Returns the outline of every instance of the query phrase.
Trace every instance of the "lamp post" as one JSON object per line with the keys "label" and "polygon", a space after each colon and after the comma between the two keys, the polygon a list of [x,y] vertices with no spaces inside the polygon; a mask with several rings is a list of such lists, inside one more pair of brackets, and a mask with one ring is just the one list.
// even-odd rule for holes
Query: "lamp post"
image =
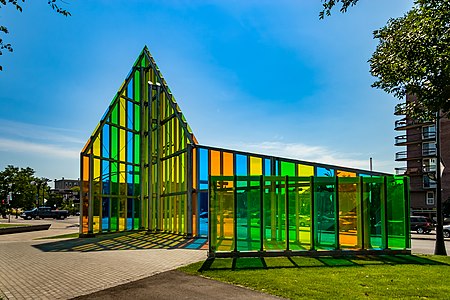
{"label": "lamp post", "polygon": [[40,196],[39,193],[42,186],[42,206],[44,205],[45,187],[46,185],[47,187],[47,182],[52,181],[48,179],[43,177],[39,179],[34,180],[36,181],[31,181],[30,184],[38,186],[37,187],[37,193],[36,206],[39,207],[39,200]]}

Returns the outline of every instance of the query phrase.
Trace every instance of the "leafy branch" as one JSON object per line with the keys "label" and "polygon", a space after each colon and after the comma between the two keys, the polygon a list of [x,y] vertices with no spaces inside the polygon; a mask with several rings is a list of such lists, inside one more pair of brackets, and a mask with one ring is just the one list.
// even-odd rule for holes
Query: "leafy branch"
{"label": "leafy branch", "polygon": [[[71,16],[71,13],[67,10],[58,5],[58,1],[64,2],[61,0],[48,0],[48,5],[55,11],[59,14],[60,14],[67,17],[67,16]],[[26,0],[0,0],[0,9],[5,6],[9,5],[15,8],[16,8],[17,11],[22,12],[23,10],[21,4],[26,2],[24,1]],[[0,56],[4,54],[2,50],[6,50],[8,52],[13,52],[13,48],[11,44],[9,43],[4,42],[2,38],[0,36]],[[6,34],[10,33],[7,27],[2,25],[0,25],[0,33]],[[3,69],[1,65],[0,66],[0,71],[4,70]]]}

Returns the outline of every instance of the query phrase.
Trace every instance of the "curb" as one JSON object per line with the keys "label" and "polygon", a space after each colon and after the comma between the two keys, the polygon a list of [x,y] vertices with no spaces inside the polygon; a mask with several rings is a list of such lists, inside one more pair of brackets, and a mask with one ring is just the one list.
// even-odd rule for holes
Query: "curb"
{"label": "curb", "polygon": [[19,226],[15,227],[0,228],[0,235],[9,234],[19,233],[24,232],[38,231],[43,230],[47,230],[50,228],[51,224],[43,224],[41,225]]}

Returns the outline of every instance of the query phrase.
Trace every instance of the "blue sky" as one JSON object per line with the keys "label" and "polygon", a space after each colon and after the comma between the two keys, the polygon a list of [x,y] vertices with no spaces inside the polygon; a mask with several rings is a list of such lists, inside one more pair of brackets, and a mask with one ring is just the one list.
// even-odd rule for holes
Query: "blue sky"
{"label": "blue sky", "polygon": [[169,85],[197,138],[201,144],[367,169],[372,156],[375,170],[392,172],[395,166],[394,153],[400,150],[393,146],[395,133],[393,109],[398,100],[369,86],[373,82],[367,61],[378,43],[372,39],[372,32],[385,24],[389,18],[400,16],[412,6],[412,0],[363,0],[346,14],[335,13],[324,21],[317,18],[322,6],[320,0],[284,1],[249,0],[243,1],[220,1],[70,0],[66,6],[73,15],[67,18],[56,14],[42,1],[26,1],[23,14],[6,7],[0,13],[0,24],[8,27],[11,33],[3,38],[14,45],[14,51],[0,57],[4,70],[0,75],[0,170],[9,164],[21,167],[33,167],[38,175],[52,178],[79,178],[79,152],[97,124],[143,47],[147,45]]}

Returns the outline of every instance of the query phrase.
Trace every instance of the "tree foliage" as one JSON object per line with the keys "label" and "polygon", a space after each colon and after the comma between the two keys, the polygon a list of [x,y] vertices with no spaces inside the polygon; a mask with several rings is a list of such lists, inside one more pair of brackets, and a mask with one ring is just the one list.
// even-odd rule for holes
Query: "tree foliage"
{"label": "tree foliage", "polygon": [[37,180],[34,176],[35,171],[29,167],[25,168],[21,168],[10,165],[8,165],[4,171],[0,171],[0,199],[2,204],[4,205],[6,201],[8,193],[11,192],[12,196],[11,207],[18,208],[30,208],[34,205],[37,192],[36,187],[31,184],[32,181]]}
{"label": "tree foliage", "polygon": [[406,94],[415,95],[417,101],[406,103],[405,113],[415,118],[425,118],[432,119],[432,115],[441,110],[448,118],[450,110],[450,5],[450,0],[416,0],[413,8],[402,17],[388,20],[387,25],[378,30],[374,31],[374,38],[378,39],[379,43],[369,62],[372,75],[378,78],[371,86],[382,89],[403,101]]}
{"label": "tree foliage", "polygon": [[[22,7],[22,3],[25,3],[25,0],[0,0],[0,9],[7,6],[7,5],[11,6],[17,10],[17,11],[21,12],[23,11]],[[69,16],[71,15],[69,11],[61,7],[58,3],[60,1],[62,2],[62,0],[52,0],[48,0],[48,5],[55,11],[60,14],[65,16]],[[3,40],[0,36],[0,57],[3,53],[3,49],[9,52],[13,52],[13,48],[11,44],[3,41]],[[0,25],[0,33],[7,34],[10,32],[6,26]],[[2,67],[0,64],[0,71],[2,71]]]}
{"label": "tree foliage", "polygon": [[323,9],[319,14],[320,19],[323,19],[325,15],[330,17],[331,13],[331,9],[339,4],[341,5],[340,10],[342,13],[346,12],[348,8],[355,5],[359,0],[322,0],[323,4]]}

